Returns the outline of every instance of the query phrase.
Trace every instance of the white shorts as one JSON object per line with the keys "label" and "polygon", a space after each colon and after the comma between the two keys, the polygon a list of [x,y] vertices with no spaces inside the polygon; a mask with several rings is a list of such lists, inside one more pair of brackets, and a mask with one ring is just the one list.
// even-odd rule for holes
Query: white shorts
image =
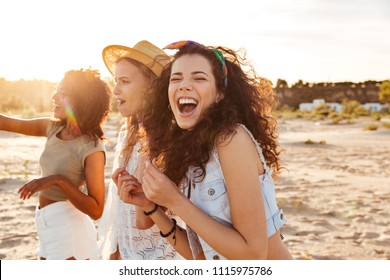
{"label": "white shorts", "polygon": [[49,260],[64,260],[73,257],[76,259],[91,259],[96,249],[97,243],[97,232],[94,224],[90,217],[77,209],[68,201],[61,201],[49,205],[41,209],[37,207],[35,215],[35,220],[39,241],[38,255]]}

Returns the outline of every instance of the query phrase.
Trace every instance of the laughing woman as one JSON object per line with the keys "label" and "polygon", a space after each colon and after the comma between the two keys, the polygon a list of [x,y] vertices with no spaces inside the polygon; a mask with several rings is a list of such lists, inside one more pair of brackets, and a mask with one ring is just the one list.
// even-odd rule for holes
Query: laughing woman
{"label": "laughing woman", "polygon": [[[266,80],[260,78],[251,66],[234,51],[223,47],[207,47],[192,41],[182,41],[165,47],[179,49],[162,73],[148,99],[151,107],[145,115],[143,122],[147,135],[150,162],[146,163],[142,187],[145,196],[149,201],[131,199],[139,204],[160,229],[160,235],[168,239],[180,254],[190,259],[291,259],[292,257],[282,240],[280,230],[285,221],[282,210],[277,207],[275,188],[271,174],[280,168],[275,119],[272,114],[273,102],[272,88]],[[175,220],[166,216],[159,206],[167,208],[181,218],[186,225],[186,231],[178,226]]]}
{"label": "laughing woman", "polygon": [[92,258],[97,245],[97,234],[93,220],[99,219],[103,213],[105,188],[104,181],[105,149],[103,141],[104,135],[102,126],[109,112],[110,92],[106,84],[101,80],[98,72],[93,70],[72,70],[65,73],[63,80],[59,83],[56,93],[52,96],[54,108],[54,118],[21,119],[0,115],[0,129],[7,131],[33,136],[43,136],[48,138],[39,160],[41,168],[41,178],[30,181],[19,189],[20,199],[29,199],[34,193],[39,193],[39,204],[36,210],[35,219],[39,242],[38,259],[54,259],[58,260],[73,259],[88,259]]}

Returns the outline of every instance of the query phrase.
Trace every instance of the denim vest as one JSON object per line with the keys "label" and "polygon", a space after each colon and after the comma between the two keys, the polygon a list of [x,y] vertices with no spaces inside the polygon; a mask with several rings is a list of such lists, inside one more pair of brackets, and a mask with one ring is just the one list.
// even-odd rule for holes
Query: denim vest
{"label": "denim vest", "polygon": [[[199,208],[214,219],[227,226],[233,227],[230,212],[230,206],[226,188],[225,180],[222,171],[216,147],[210,155],[210,159],[206,166],[206,173],[204,178],[200,183],[195,179],[199,169],[194,167],[190,167],[182,186],[183,193]],[[272,236],[286,221],[283,215],[283,211],[278,208],[276,200],[274,183],[271,175],[273,171],[267,165],[260,146],[255,140],[253,136],[245,126],[241,125],[251,137],[256,146],[257,150],[265,169],[265,173],[258,177],[262,191],[266,216],[268,237]],[[187,234],[194,259],[203,251],[206,258],[211,260],[226,259],[210,246],[187,225]]]}

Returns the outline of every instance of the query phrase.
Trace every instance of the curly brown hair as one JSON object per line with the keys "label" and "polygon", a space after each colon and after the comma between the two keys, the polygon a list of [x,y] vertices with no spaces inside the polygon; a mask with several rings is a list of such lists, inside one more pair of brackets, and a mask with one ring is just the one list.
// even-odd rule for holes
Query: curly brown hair
{"label": "curly brown hair", "polygon": [[[71,70],[66,72],[61,83],[69,89],[68,93],[72,109],[76,119],[82,135],[88,136],[97,143],[97,139],[105,139],[103,128],[104,121],[105,121],[110,110],[110,102],[111,92],[107,84],[100,78],[100,74],[97,70],[85,69],[78,70]],[[66,119],[59,121],[59,125],[65,125],[67,120]]]}
{"label": "curly brown hair", "polygon": [[[167,65],[153,87],[153,91],[148,98],[147,110],[144,117],[143,124],[148,141],[144,148],[148,153],[149,158],[156,158],[159,166],[166,175],[177,184],[184,178],[189,166],[199,167],[201,171],[200,181],[205,173],[205,165],[209,160],[211,152],[215,145],[233,135],[238,123],[246,126],[260,145],[268,166],[272,167],[275,171],[279,171],[280,165],[278,156],[280,152],[277,140],[278,135],[276,125],[276,120],[273,115],[274,104],[274,94],[271,83],[267,80],[259,77],[251,64],[246,60],[245,55],[224,47],[207,47],[196,44],[189,44],[181,48],[173,57],[172,61]],[[207,109],[202,118],[191,130],[182,130],[176,123],[172,113],[169,109],[168,90],[172,66],[176,59],[186,54],[200,54],[210,62],[215,77],[217,90],[223,94],[224,98]],[[227,86],[224,82],[225,78],[220,59],[215,54],[214,48],[223,53],[226,62],[227,72]]]}

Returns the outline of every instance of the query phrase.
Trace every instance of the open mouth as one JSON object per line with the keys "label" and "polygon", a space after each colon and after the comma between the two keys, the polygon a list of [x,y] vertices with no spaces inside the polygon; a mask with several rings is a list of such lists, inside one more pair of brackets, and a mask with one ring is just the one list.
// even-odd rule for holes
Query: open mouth
{"label": "open mouth", "polygon": [[63,107],[57,104],[53,103],[53,109],[60,109]]}
{"label": "open mouth", "polygon": [[115,100],[117,101],[117,105],[118,107],[125,103],[125,100],[118,98]]}
{"label": "open mouth", "polygon": [[177,106],[180,112],[180,113],[184,113],[187,114],[192,112],[193,111],[194,111],[198,104],[198,101],[192,98],[184,97],[178,99],[178,103]]}

